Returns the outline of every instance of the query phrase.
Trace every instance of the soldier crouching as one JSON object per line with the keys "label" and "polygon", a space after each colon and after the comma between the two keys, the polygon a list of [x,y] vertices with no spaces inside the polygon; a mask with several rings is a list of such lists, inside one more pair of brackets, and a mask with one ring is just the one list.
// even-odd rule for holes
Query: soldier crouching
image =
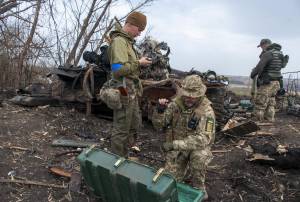
{"label": "soldier crouching", "polygon": [[177,181],[182,181],[189,166],[193,180],[193,186],[204,191],[206,200],[208,197],[205,187],[205,177],[207,166],[212,159],[212,155],[210,148],[214,140],[215,134],[215,115],[210,102],[205,96],[206,88],[201,79],[198,75],[192,75],[187,77],[183,80],[182,87],[179,94],[172,102],[168,104],[168,100],[164,99],[159,99],[160,108],[163,106],[168,106],[164,112],[164,127],[166,134],[166,141],[163,145],[163,149],[166,153],[166,160],[165,169],[175,176]]}

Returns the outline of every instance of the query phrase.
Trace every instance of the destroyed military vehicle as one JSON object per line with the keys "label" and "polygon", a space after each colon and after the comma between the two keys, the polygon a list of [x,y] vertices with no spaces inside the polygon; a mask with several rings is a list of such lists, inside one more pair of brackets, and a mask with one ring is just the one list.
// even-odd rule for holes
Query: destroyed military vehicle
{"label": "destroyed military vehicle", "polygon": [[[96,98],[102,86],[110,78],[110,67],[107,55],[107,46],[102,46],[100,55],[94,52],[87,51],[83,54],[83,58],[87,63],[83,66],[60,66],[52,70],[48,76],[52,79],[50,85],[44,85],[40,83],[34,83],[25,89],[21,90],[19,95],[12,99],[14,103],[27,106],[67,104],[71,104],[83,109],[88,113],[99,114],[103,117],[112,117],[112,111],[100,100]],[[187,72],[171,69],[169,62],[170,47],[164,42],[158,42],[147,37],[143,43],[139,44],[137,48],[140,55],[146,56],[151,58],[153,62],[151,66],[146,68],[142,68],[141,73],[142,82],[144,89],[140,104],[143,118],[152,120],[154,127],[160,127],[156,124],[161,122],[156,112],[158,98],[164,98],[171,99],[176,95],[177,91],[181,86],[181,81],[186,75],[197,74],[201,76],[207,87],[206,95],[211,101],[216,114],[217,122],[217,127],[221,127],[226,123],[228,118],[224,108],[224,102],[228,81],[225,77],[216,75],[214,71],[209,71],[202,73],[193,69]]]}

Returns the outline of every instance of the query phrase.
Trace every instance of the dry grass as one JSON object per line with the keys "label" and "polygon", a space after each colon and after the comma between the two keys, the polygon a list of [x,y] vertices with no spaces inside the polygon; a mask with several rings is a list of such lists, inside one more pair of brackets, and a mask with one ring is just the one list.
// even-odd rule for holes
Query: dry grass
{"label": "dry grass", "polygon": [[228,86],[228,90],[229,90],[233,92],[238,96],[251,96],[251,87],[239,85],[235,85],[233,84]]}

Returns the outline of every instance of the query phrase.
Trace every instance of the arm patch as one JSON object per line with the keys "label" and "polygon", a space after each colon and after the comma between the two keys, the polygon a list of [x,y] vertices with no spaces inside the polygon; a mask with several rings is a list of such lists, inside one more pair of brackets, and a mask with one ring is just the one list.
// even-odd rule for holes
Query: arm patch
{"label": "arm patch", "polygon": [[206,132],[211,132],[209,133],[213,132],[214,126],[214,119],[210,117],[208,119],[207,117],[205,129]]}
{"label": "arm patch", "polygon": [[117,63],[115,63],[111,65],[111,68],[113,72],[117,71],[124,65]]}

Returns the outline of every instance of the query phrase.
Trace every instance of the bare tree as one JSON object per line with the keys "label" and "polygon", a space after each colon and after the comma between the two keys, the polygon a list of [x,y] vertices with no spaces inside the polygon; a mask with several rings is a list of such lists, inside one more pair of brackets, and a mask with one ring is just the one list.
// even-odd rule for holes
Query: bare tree
{"label": "bare tree", "polygon": [[20,3],[15,0],[9,0],[7,1],[1,1],[0,6],[0,15],[1,15],[14,8],[18,6]]}
{"label": "bare tree", "polygon": [[[0,86],[22,87],[33,80],[36,70],[43,66],[48,67],[57,67],[57,65],[70,64],[78,65],[84,51],[88,46],[98,51],[108,33],[114,25],[114,21],[111,15],[114,5],[127,3],[131,10],[140,9],[150,4],[154,0],[137,0],[133,1],[127,0],[71,0],[73,1],[65,0],[61,1],[51,0],[0,0],[0,72],[2,72],[0,78]],[[126,18],[127,14],[120,18],[121,23]]]}
{"label": "bare tree", "polygon": [[32,4],[31,4],[21,10],[13,10],[23,3],[34,2],[37,0],[8,0],[6,1],[2,0],[2,2],[0,2],[0,20],[7,18],[10,16],[17,16],[17,14],[24,12],[28,10],[34,6],[36,5]]}
{"label": "bare tree", "polygon": [[66,61],[67,64],[70,64],[72,60],[74,60],[76,52],[76,51],[81,40],[89,24],[90,19],[93,13],[95,5],[97,1],[98,0],[93,0],[92,4],[88,13],[86,17],[83,22],[83,24],[81,28],[81,30],[79,34],[71,51]]}
{"label": "bare tree", "polygon": [[82,55],[82,54],[86,47],[88,43],[95,31],[102,19],[106,12],[107,12],[108,8],[110,5],[112,1],[113,0],[108,0],[108,1],[105,5],[105,6],[102,11],[101,15],[99,16],[90,32],[87,34],[83,40],[83,43],[75,60],[74,65],[77,65]]}
{"label": "bare tree", "polygon": [[95,52],[99,52],[100,48],[102,45],[104,41],[107,36],[108,32],[112,29],[113,25],[114,19],[111,19],[108,25],[105,30],[105,31],[102,36],[99,42],[95,51]]}
{"label": "bare tree", "polygon": [[34,18],[30,33],[24,45],[22,52],[21,51],[18,63],[19,74],[20,81],[19,79],[19,84],[21,84],[22,80],[21,81],[23,70],[22,72],[23,68],[24,60],[28,52],[33,39],[34,34],[36,30],[38,20],[41,7],[41,0],[37,0],[37,4]]}

